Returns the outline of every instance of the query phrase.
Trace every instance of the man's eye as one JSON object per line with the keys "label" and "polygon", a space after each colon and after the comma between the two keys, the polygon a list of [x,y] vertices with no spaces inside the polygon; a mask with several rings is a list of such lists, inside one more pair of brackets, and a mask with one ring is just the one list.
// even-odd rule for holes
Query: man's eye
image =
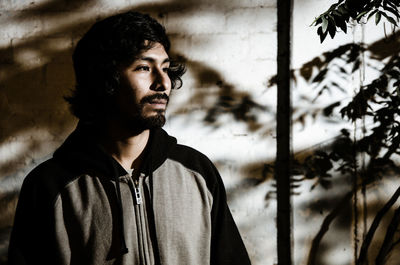
{"label": "man's eye", "polygon": [[165,67],[167,68],[163,68],[163,72],[168,73],[170,69],[169,67]]}
{"label": "man's eye", "polygon": [[139,71],[149,71],[150,69],[150,67],[148,66],[139,66],[134,70]]}

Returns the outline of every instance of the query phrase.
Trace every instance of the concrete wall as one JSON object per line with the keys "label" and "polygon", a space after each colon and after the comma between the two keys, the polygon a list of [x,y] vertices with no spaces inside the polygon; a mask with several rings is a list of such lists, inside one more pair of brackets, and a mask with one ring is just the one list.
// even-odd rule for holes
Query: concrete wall
{"label": "concrete wall", "polygon": [[[274,161],[275,149],[275,113],[276,87],[268,87],[268,80],[276,73],[276,2],[271,0],[236,0],[140,1],[126,0],[108,1],[102,0],[12,1],[1,0],[0,5],[0,231],[0,257],[4,260],[18,192],[24,176],[33,167],[48,157],[74,128],[76,121],[69,112],[67,104],[62,99],[74,85],[71,55],[76,42],[95,20],[130,9],[149,13],[165,25],[172,41],[172,55],[185,57],[188,70],[184,77],[184,87],[173,92],[168,112],[168,121],[164,128],[181,142],[200,150],[212,159],[220,171],[226,186],[230,206],[254,265],[276,264],[275,189],[271,174],[263,172],[264,164]],[[305,264],[311,242],[327,214],[332,207],[331,203],[351,186],[338,177],[338,189],[328,193],[320,187],[311,191],[312,181],[303,181],[294,198],[294,254],[295,264]],[[316,34],[316,29],[309,27],[314,17],[330,6],[328,2],[312,0],[296,0],[294,6],[293,49],[293,67],[297,68],[317,56],[344,43],[353,41],[357,33],[341,34],[321,45]],[[320,264],[348,264],[352,259],[351,217],[343,222],[343,226],[337,224],[322,246]],[[323,121],[307,121],[306,126],[295,124],[293,142],[294,150],[301,150],[336,136],[343,124],[332,125]],[[307,82],[300,80],[294,95],[294,106],[300,111],[308,111],[311,106],[302,103],[300,99],[303,94],[314,93]],[[381,189],[376,186],[376,197],[385,202]]]}

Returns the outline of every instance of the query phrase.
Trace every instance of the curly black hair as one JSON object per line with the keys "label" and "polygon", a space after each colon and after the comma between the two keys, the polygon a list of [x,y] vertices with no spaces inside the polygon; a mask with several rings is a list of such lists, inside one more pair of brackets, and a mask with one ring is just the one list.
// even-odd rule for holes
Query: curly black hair
{"label": "curly black hair", "polygon": [[[128,12],[115,15],[95,23],[83,37],[78,42],[72,57],[76,81],[76,86],[71,95],[65,98],[70,105],[71,110],[74,115],[81,120],[92,122],[103,119],[109,113],[112,106],[112,99],[119,87],[120,71],[121,69],[130,65],[140,53],[153,47],[156,43],[160,43],[168,54],[170,49],[170,41],[166,34],[164,27],[149,15],[136,12]],[[179,88],[183,85],[181,77],[185,71],[185,66],[181,63],[171,60],[170,66],[168,72],[172,84],[172,88]]]}

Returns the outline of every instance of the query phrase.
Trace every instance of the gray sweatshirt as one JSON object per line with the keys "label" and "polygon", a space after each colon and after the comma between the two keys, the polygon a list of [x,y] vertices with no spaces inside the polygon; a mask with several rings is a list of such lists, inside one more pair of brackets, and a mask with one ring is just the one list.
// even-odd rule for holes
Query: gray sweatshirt
{"label": "gray sweatshirt", "polygon": [[127,172],[93,140],[92,133],[89,129],[79,126],[57,151],[52,158],[35,168],[26,178],[22,186],[9,247],[9,264],[156,264],[179,265],[234,264],[246,265],[250,263],[246,250],[227,205],[223,183],[215,167],[204,155],[189,147],[177,144],[176,140],[161,129],[151,131],[150,139],[145,151],[145,158],[140,172]]}

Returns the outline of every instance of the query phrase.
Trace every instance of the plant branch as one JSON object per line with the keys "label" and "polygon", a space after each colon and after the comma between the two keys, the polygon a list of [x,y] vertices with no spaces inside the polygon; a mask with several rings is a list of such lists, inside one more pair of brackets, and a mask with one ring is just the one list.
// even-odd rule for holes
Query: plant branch
{"label": "plant branch", "polygon": [[374,219],[373,222],[370,227],[361,247],[359,257],[356,263],[356,265],[364,265],[367,260],[368,249],[372,241],[372,239],[380,223],[384,216],[389,210],[397,200],[400,196],[400,186],[396,191],[390,199],[381,209],[377,214]]}
{"label": "plant branch", "polygon": [[327,216],[324,220],[322,224],[320,229],[315,237],[314,237],[310,251],[307,264],[310,265],[315,265],[316,263],[316,259],[321,240],[328,230],[330,225],[333,221],[345,207],[342,206],[351,199],[353,195],[353,191],[350,191],[343,197],[337,205]]}
{"label": "plant branch", "polygon": [[391,246],[393,239],[395,233],[400,223],[400,207],[396,209],[396,210],[390,224],[389,225],[387,229],[385,237],[380,250],[377,256],[376,261],[376,265],[380,265],[384,264],[387,256],[390,252],[391,250]]}

